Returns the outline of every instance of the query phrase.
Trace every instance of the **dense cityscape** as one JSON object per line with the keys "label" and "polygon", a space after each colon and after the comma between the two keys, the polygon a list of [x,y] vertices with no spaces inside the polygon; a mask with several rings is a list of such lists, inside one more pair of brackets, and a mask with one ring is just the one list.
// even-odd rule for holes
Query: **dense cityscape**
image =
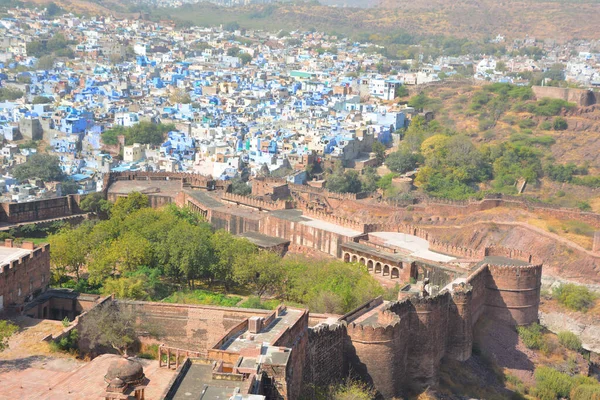
{"label": "dense cityscape", "polygon": [[[480,38],[459,38],[380,30],[351,34],[294,26],[269,30],[244,27],[244,20],[201,26],[169,16],[184,10],[271,15],[272,1],[212,1],[213,5],[188,1],[142,2],[122,5],[132,11],[93,15],[64,4],[0,3],[0,132],[2,136],[0,197],[0,381],[5,383],[0,399],[360,399],[600,399],[600,272],[600,140],[600,37],[565,39],[557,26],[553,37],[520,36],[505,30]],[[335,4],[333,8],[353,10],[353,4]],[[310,3],[286,3],[285,7],[308,7]]]}

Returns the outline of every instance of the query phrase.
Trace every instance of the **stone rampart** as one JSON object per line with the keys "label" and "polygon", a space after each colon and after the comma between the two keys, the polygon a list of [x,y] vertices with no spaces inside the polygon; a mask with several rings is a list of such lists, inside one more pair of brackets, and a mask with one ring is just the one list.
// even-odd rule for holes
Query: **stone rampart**
{"label": "stone rampart", "polygon": [[410,299],[414,308],[410,316],[410,345],[407,362],[409,379],[406,385],[412,390],[419,391],[430,386],[434,386],[438,383],[440,362],[446,351],[446,345],[448,326],[450,295],[446,290],[437,296],[425,298],[414,297]]}
{"label": "stone rampart", "polygon": [[488,265],[489,273],[486,283],[486,314],[491,318],[496,319],[516,325],[526,325],[537,321],[540,296],[542,265],[529,265],[525,266],[513,265]]}
{"label": "stone rampart", "polygon": [[402,328],[400,319],[396,318],[396,323],[380,326],[374,326],[351,323],[347,324],[347,339],[345,349],[345,354],[349,367],[353,373],[360,377],[368,383],[373,385],[384,398],[393,398],[402,392],[404,380],[402,378],[405,372],[408,336]]}
{"label": "stone rampart", "polygon": [[248,196],[239,195],[225,192],[221,195],[221,199],[225,201],[235,203],[239,205],[245,206],[262,210],[274,210],[293,209],[293,202],[281,200],[273,201],[268,201],[256,199]]}
{"label": "stone rampart", "polygon": [[548,98],[564,100],[575,104],[581,107],[589,106],[596,103],[596,95],[592,90],[571,88],[564,88],[544,86],[533,86],[532,89],[536,98],[537,99]]}
{"label": "stone rampart", "polygon": [[154,330],[161,339],[161,341],[169,346],[198,351],[206,351],[222,337],[223,333],[238,325],[248,318],[254,316],[266,317],[273,311],[209,306],[159,303],[152,302],[117,300],[118,304],[130,308],[137,314],[143,317],[144,321]]}
{"label": "stone rampart", "polygon": [[448,329],[447,344],[446,355],[459,361],[465,361],[471,357],[473,341],[472,304],[472,286],[464,283],[453,285],[449,306]]}
{"label": "stone rampart", "polygon": [[472,287],[471,304],[471,317],[473,326],[475,325],[485,309],[485,300],[487,291],[486,288],[489,272],[487,265],[482,265],[467,277],[466,282],[468,284]]}
{"label": "stone rampart", "polygon": [[59,218],[81,213],[78,204],[79,196],[70,195],[66,196],[48,199],[37,200],[29,202],[17,203],[0,203],[0,221],[13,224]]}
{"label": "stone rampart", "polygon": [[344,355],[344,342],[346,335],[346,326],[342,323],[323,323],[308,329],[308,338],[307,357],[304,369],[304,381],[315,387],[324,387],[342,382],[346,375],[346,365]]}
{"label": "stone rampart", "polygon": [[317,211],[307,209],[303,211],[303,214],[310,217],[345,227],[356,230],[364,234],[365,228],[365,224],[346,218],[337,216],[333,214]]}
{"label": "stone rampart", "polygon": [[[50,281],[50,246],[46,244],[36,248],[32,242],[24,242],[20,247],[24,249],[31,250],[31,252],[7,263],[0,264],[0,315],[5,314],[7,315],[21,312],[25,303],[46,290]],[[8,248],[17,247],[9,238],[3,245]]]}

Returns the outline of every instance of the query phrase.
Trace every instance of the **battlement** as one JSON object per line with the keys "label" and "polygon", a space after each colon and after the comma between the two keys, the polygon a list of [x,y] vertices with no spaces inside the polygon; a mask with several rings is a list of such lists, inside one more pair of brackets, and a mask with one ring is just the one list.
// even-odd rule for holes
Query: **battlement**
{"label": "battlement", "polygon": [[274,210],[293,209],[293,202],[280,200],[275,201],[271,201],[261,200],[250,197],[231,193],[224,192],[221,196],[222,200],[233,202],[237,204],[260,209],[261,210]]}
{"label": "battlement", "polygon": [[491,273],[496,276],[519,277],[523,274],[530,275],[536,275],[541,274],[542,266],[541,264],[533,265],[497,265],[487,264],[488,268]]}
{"label": "battlement", "polygon": [[354,343],[356,341],[366,343],[382,343],[388,341],[393,341],[399,334],[400,319],[391,324],[372,326],[374,325],[365,325],[358,323],[347,323],[347,331],[348,335]]}
{"label": "battlement", "polygon": [[435,308],[446,305],[450,297],[450,293],[446,290],[445,290],[434,296],[422,297],[412,297],[408,299],[414,307],[417,312],[422,311],[430,311]]}
{"label": "battlement", "polygon": [[322,339],[328,337],[332,335],[344,335],[346,332],[346,323],[342,321],[338,323],[322,323],[314,327],[308,327],[308,335],[309,341],[313,341]]}
{"label": "battlement", "polygon": [[338,225],[342,226],[363,232],[365,228],[365,224],[346,218],[323,212],[319,211],[309,210],[308,209],[303,211],[304,214],[311,217]]}
{"label": "battlement", "polygon": [[32,259],[43,257],[44,255],[48,255],[49,251],[50,245],[46,243],[36,247],[33,242],[25,241],[20,244],[14,243],[12,239],[7,239],[0,247],[30,250],[31,252],[27,254],[18,256],[12,259],[5,259],[0,261],[0,275],[7,274],[14,269]]}
{"label": "battlement", "polygon": [[452,289],[451,293],[452,299],[455,304],[466,304],[471,300],[473,292],[473,288],[470,284],[466,283],[460,283],[456,284],[452,284]]}

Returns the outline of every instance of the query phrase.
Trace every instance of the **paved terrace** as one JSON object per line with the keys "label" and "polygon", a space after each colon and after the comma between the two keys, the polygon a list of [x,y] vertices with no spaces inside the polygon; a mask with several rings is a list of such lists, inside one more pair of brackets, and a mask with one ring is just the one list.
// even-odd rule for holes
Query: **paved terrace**
{"label": "paved terrace", "polygon": [[294,324],[303,314],[303,310],[288,309],[283,312],[268,326],[264,328],[257,334],[252,334],[254,340],[248,340],[248,331],[246,330],[241,332],[232,338],[221,347],[220,350],[238,352],[243,349],[253,349],[257,347],[257,345],[265,343],[269,344],[286,329]]}
{"label": "paved terrace", "polygon": [[456,258],[429,250],[429,244],[427,240],[420,238],[416,236],[403,233],[389,232],[376,232],[368,234],[381,239],[383,239],[386,245],[398,247],[407,250],[410,256],[426,260],[437,262],[450,262],[456,260]]}
{"label": "paved terrace", "polygon": [[32,250],[25,249],[14,247],[11,248],[9,247],[0,246],[0,265],[4,265],[8,264],[12,261],[18,260],[20,258],[31,254]]}

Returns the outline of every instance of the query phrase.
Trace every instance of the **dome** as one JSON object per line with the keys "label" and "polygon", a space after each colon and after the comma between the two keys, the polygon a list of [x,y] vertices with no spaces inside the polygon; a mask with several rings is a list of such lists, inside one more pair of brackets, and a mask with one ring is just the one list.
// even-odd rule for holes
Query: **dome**
{"label": "dome", "polygon": [[118,381],[121,381],[123,385],[136,384],[140,383],[145,377],[142,366],[139,362],[126,358],[121,358],[111,363],[104,378],[107,383],[121,383]]}

